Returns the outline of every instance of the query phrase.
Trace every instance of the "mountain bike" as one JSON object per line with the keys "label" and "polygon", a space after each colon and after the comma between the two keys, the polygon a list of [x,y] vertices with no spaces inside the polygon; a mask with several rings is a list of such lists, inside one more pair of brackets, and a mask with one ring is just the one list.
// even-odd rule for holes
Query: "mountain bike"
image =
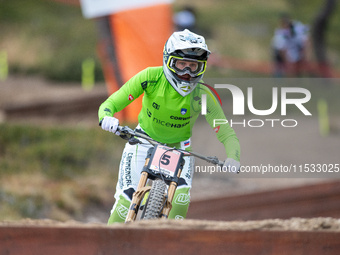
{"label": "mountain bike", "polygon": [[[152,145],[149,149],[146,157],[137,188],[132,197],[132,200],[124,223],[134,222],[139,214],[140,219],[153,219],[160,218],[164,219],[168,218],[172,205],[173,198],[178,185],[179,179],[185,162],[184,157],[190,156],[194,156],[218,166],[223,167],[224,162],[219,160],[217,157],[207,157],[198,153],[186,151],[182,149],[172,148],[154,140],[144,133],[137,130],[133,130],[127,126],[119,126],[117,130],[120,133],[120,137],[128,141],[131,145],[142,144],[143,142],[137,138],[142,138]],[[152,180],[152,186],[147,186],[148,180]]]}

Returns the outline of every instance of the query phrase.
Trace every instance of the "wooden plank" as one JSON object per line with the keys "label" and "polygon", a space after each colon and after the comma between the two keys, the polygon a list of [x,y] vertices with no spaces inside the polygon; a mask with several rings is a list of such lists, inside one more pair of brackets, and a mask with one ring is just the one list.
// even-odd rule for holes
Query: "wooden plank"
{"label": "wooden plank", "polygon": [[327,183],[308,185],[307,186],[260,192],[230,197],[212,199],[201,201],[194,201],[190,204],[187,218],[192,219],[223,220],[256,220],[272,218],[276,218],[287,219],[293,217],[311,218],[323,216],[340,218],[340,181],[327,182]]}
{"label": "wooden plank", "polygon": [[168,254],[233,254],[290,255],[300,254],[319,255],[338,255],[340,250],[340,232],[332,232],[318,231],[314,232],[270,231],[229,231],[186,229],[152,229],[130,228],[113,228],[49,227],[0,227],[0,254],[23,255],[56,254],[71,255],[78,254],[86,255],[103,254],[137,254],[141,255],[150,253],[167,255]]}

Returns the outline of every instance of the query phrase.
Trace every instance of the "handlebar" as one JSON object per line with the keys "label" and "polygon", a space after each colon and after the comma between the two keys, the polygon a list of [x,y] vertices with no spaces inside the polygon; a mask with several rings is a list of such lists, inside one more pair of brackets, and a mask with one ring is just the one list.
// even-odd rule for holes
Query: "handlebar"
{"label": "handlebar", "polygon": [[[151,144],[155,146],[156,145],[167,145],[154,140],[152,138],[147,135],[137,131],[132,130],[130,127],[126,126],[119,126],[118,125],[117,130],[120,134],[119,136],[123,139],[128,140],[129,144],[133,145],[138,144],[142,144],[142,142],[137,138],[141,138],[146,140]],[[189,152],[181,149],[173,148],[179,151],[184,151],[184,156],[194,156],[206,161],[210,163],[216,165],[218,165],[223,168],[224,162],[219,160],[217,157],[213,157],[209,156],[207,157],[201,154],[194,152]],[[100,127],[102,123],[102,119],[99,123]]]}
{"label": "handlebar", "polygon": [[[131,129],[130,127],[126,126],[118,126],[117,130],[120,134],[119,136],[123,139],[128,140],[128,142],[132,145],[138,144],[142,144],[142,142],[137,138],[141,138],[146,140],[151,144],[155,146],[156,145],[167,145],[154,140],[147,135],[137,131]],[[209,156],[207,157],[201,154],[194,152],[189,152],[181,149],[173,148],[179,151],[184,151],[184,156],[194,156],[206,161],[210,163],[216,165],[218,165],[223,168],[224,162],[219,160],[217,157],[213,157]]]}

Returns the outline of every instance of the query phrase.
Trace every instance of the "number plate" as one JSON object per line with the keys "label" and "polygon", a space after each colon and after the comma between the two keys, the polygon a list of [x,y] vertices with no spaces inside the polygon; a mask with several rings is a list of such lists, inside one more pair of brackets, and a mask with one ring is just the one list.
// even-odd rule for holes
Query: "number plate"
{"label": "number plate", "polygon": [[149,168],[154,171],[163,173],[172,177],[174,177],[178,164],[178,163],[180,159],[181,153],[177,151],[166,151],[172,148],[164,146],[162,146],[158,145],[155,149],[157,150],[155,151]]}

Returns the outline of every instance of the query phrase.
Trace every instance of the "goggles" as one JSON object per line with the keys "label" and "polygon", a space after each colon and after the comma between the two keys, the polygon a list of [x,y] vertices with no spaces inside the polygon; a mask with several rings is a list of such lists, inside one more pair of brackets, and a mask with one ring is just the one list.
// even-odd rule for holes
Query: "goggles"
{"label": "goggles", "polygon": [[191,59],[172,56],[170,56],[167,63],[167,66],[170,70],[179,75],[183,75],[188,74],[192,77],[196,77],[204,73],[206,69],[206,61],[200,60],[195,60]]}

